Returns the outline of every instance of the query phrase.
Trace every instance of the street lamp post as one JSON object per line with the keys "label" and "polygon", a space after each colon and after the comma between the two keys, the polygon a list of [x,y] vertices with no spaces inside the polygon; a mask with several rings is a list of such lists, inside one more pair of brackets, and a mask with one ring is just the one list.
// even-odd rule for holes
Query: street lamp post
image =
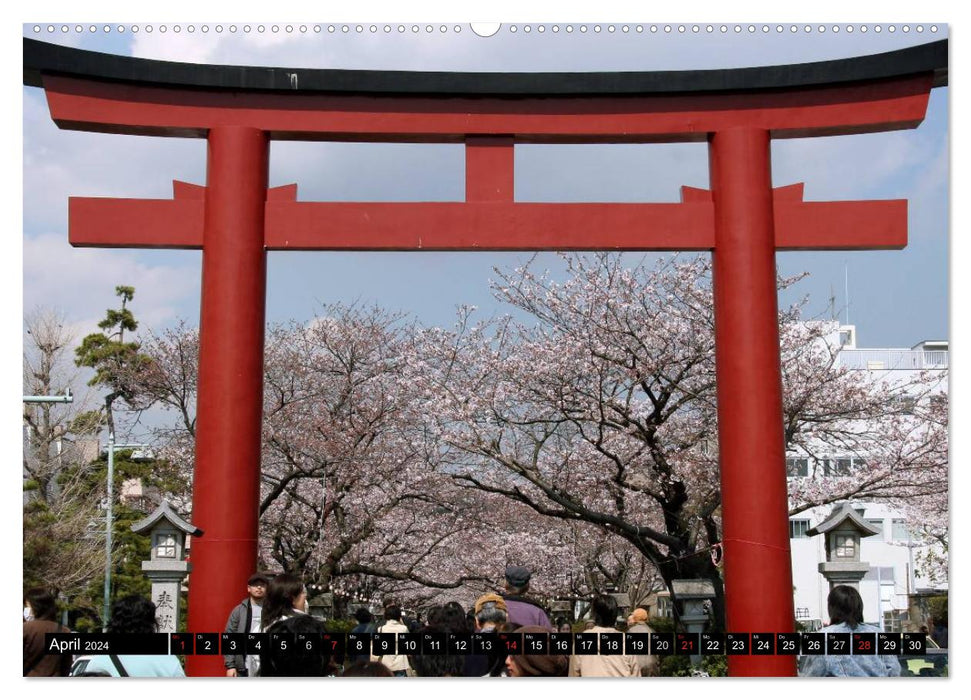
{"label": "street lamp post", "polygon": [[73,403],[73,397],[69,388],[68,387],[63,395],[29,395],[23,397],[23,403]]}
{"label": "street lamp post", "polygon": [[107,496],[106,519],[106,555],[103,602],[103,631],[107,631],[110,612],[110,599],[112,564],[113,526],[113,491],[114,469],[114,454],[116,449],[134,449],[146,447],[142,444],[115,444],[114,430],[109,429],[107,447]]}

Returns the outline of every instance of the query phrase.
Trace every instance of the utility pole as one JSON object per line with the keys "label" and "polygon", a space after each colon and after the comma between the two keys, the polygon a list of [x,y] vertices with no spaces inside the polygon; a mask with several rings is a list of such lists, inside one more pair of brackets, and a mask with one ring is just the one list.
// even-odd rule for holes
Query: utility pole
{"label": "utility pole", "polygon": [[107,447],[107,496],[106,519],[106,537],[105,541],[106,553],[103,602],[103,631],[107,631],[107,627],[110,614],[110,600],[112,565],[113,531],[113,491],[114,469],[114,454],[117,449],[134,449],[146,447],[142,444],[115,444],[115,438],[113,429],[109,427]]}

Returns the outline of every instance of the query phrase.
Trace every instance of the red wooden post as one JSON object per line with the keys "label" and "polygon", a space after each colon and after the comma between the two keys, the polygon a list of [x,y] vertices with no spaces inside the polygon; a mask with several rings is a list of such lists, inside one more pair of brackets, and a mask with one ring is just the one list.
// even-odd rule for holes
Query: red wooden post
{"label": "red wooden post", "polygon": [[[710,174],[715,212],[715,246],[713,257],[717,383],[727,632],[793,632],[794,622],[782,410],[782,389],[780,364],[769,133],[761,129],[739,128],[714,133],[709,141]],[[794,656],[729,656],[730,676],[795,676]]]}
{"label": "red wooden post", "polygon": [[[223,631],[231,606],[246,596],[246,581],[256,567],[260,474],[266,262],[264,243],[264,213],[268,176],[268,138],[264,131],[245,127],[219,127],[211,130],[208,137],[208,168],[203,241],[203,259],[195,470],[192,518],[206,534],[192,541],[192,570],[188,609],[188,630],[212,632]],[[193,676],[225,675],[222,656],[187,656],[187,672]]]}

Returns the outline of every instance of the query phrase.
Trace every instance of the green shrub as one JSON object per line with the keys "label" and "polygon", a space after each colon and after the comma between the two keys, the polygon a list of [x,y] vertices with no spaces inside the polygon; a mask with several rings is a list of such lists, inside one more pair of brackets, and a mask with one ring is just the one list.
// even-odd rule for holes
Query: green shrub
{"label": "green shrub", "polygon": [[690,672],[692,667],[689,656],[681,655],[660,656],[659,670],[658,675],[662,677],[683,677],[690,676]]}

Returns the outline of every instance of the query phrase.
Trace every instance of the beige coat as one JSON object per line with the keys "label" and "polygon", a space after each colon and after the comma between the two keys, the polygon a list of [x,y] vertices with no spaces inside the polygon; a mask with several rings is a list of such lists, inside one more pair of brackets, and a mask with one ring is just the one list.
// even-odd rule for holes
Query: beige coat
{"label": "beige coat", "polygon": [[[635,658],[640,669],[640,676],[657,676],[659,671],[660,658],[655,655],[636,655]],[[644,622],[633,624],[627,631],[628,633],[639,634],[651,634],[655,631]]]}
{"label": "beige coat", "polygon": [[[640,676],[640,670],[636,657],[628,655],[601,655],[574,655],[570,657],[569,676],[590,677],[627,677]],[[620,633],[614,628],[594,626],[593,628],[584,631],[584,633]]]}
{"label": "beige coat", "polygon": [[[392,671],[410,671],[410,666],[407,655],[394,655],[376,656],[372,655],[370,660],[382,663]],[[376,634],[401,634],[408,633],[409,629],[401,622],[397,620],[387,620],[383,625],[376,630]]]}

